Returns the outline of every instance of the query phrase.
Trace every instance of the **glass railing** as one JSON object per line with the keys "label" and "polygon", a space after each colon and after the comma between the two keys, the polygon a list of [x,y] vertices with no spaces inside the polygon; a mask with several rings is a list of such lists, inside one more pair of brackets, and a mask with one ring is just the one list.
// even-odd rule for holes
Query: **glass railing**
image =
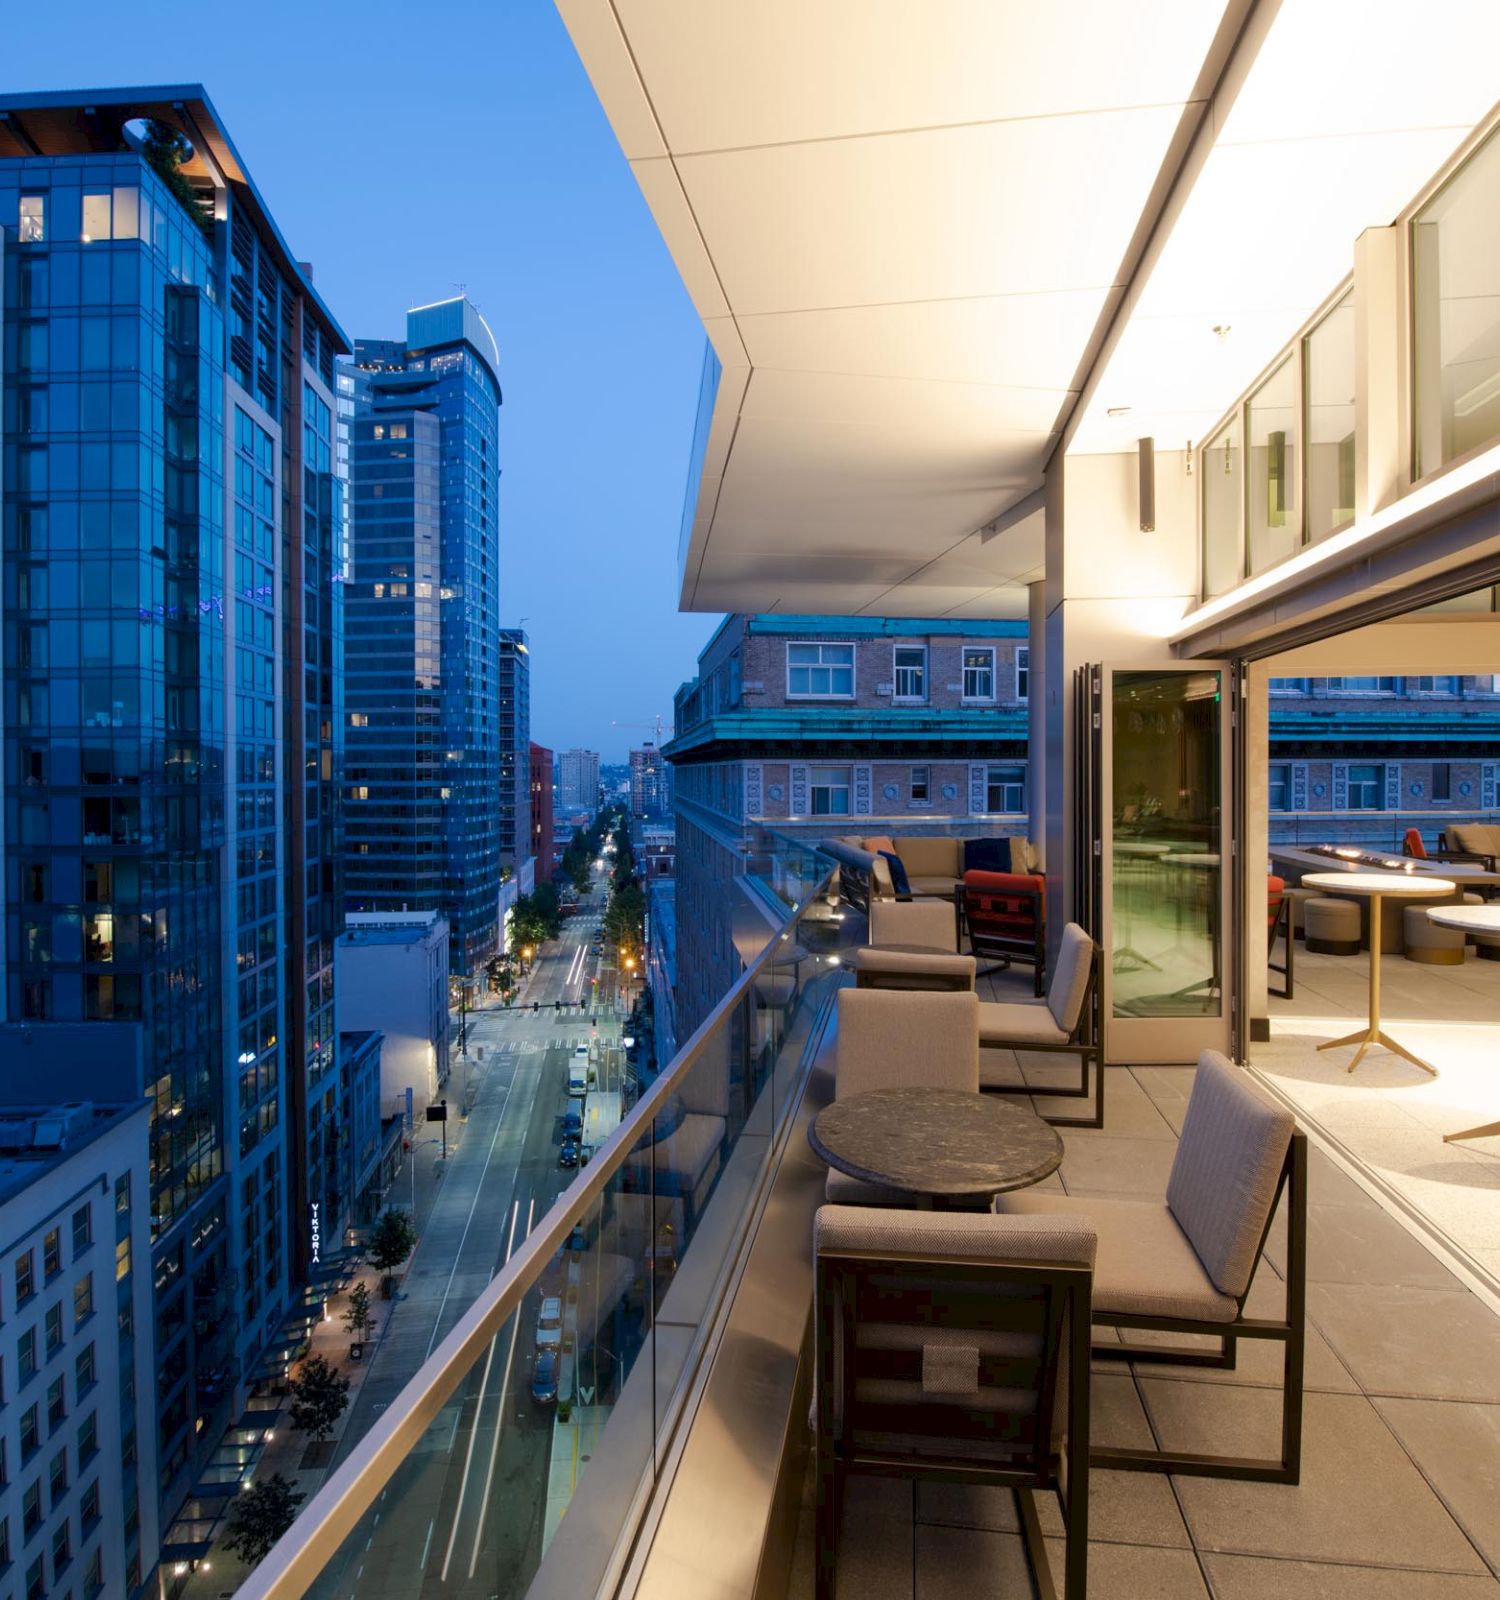
{"label": "glass railing", "polygon": [[[241,1587],[241,1600],[465,1594],[567,1600],[598,1592],[620,1572],[682,1420],[720,1308],[785,1137],[841,974],[841,961],[863,939],[863,919],[827,899],[832,862],[806,845],[767,839],[753,866],[779,885],[789,910],[781,930],[550,1209],[535,1217],[517,1205],[506,1220],[503,1266]],[[551,1088],[560,1115],[568,1101],[565,1077]]]}
{"label": "glass railing", "polygon": [[1268,843],[1272,845],[1298,846],[1322,844],[1351,845],[1400,853],[1407,829],[1418,828],[1429,851],[1438,848],[1438,834],[1455,824],[1496,821],[1495,811],[1459,810],[1346,811],[1268,813]]}

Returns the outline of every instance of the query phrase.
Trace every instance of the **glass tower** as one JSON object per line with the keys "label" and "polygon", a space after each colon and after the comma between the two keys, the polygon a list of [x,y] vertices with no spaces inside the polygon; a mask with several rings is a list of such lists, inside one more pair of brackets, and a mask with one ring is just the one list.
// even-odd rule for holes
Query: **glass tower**
{"label": "glass tower", "polygon": [[500,391],[495,341],[473,304],[461,297],[408,312],[405,341],[358,340],[349,377],[352,528],[346,657],[345,896],[348,911],[439,910],[449,921],[451,966],[456,974],[475,974],[497,947],[501,831],[495,797],[501,786],[499,591],[496,517]]}
{"label": "glass tower", "polygon": [[498,794],[501,865],[516,870],[530,854],[530,786],[529,647],[523,629],[501,629],[499,637],[499,704],[501,779]]}
{"label": "glass tower", "polygon": [[125,1024],[141,1030],[145,1093],[152,1102],[150,1169],[161,1502],[168,1522],[246,1391],[306,1264],[301,1171],[308,1089],[336,1070],[331,948],[341,920],[335,785],[341,502],[332,453],[333,358],[348,346],[289,252],[201,90],[14,96],[0,105],[0,231],[3,237],[4,857],[3,1017],[11,1021]]}

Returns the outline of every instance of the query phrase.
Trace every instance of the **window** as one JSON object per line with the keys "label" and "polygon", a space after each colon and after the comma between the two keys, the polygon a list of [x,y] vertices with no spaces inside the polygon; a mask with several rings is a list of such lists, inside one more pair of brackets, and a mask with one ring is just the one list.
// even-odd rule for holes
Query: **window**
{"label": "window", "polygon": [[72,1247],[75,1256],[87,1248],[92,1242],[91,1207],[86,1204],[72,1213]]}
{"label": "window", "polygon": [[1029,701],[1029,646],[1017,648],[1015,656],[1016,686],[1016,699],[1023,703]]}
{"label": "window", "polygon": [[1326,680],[1327,689],[1331,693],[1374,694],[1379,693],[1394,694],[1398,689],[1398,681],[1396,677],[1331,677]]}
{"label": "window", "polygon": [[60,1237],[60,1229],[54,1227],[44,1235],[44,1278],[49,1281],[62,1270],[62,1261]]}
{"label": "window", "polygon": [[111,235],[111,206],[109,192],[99,194],[84,194],[82,200],[82,242],[108,241]]}
{"label": "window", "polygon": [[46,197],[42,195],[21,195],[19,206],[19,216],[18,239],[20,243],[44,242],[46,237],[45,217],[46,211]]}
{"label": "window", "polygon": [[34,1253],[29,1248],[15,1259],[15,1288],[17,1305],[21,1305],[35,1293],[34,1273]]}
{"label": "window", "polygon": [[92,1279],[92,1273],[84,1274],[74,1285],[74,1312],[75,1328],[91,1317],[94,1311],[94,1301]]}
{"label": "window", "polygon": [[117,1214],[128,1215],[131,1209],[130,1186],[130,1175],[126,1173],[118,1176],[115,1182],[115,1209]]}
{"label": "window", "polygon": [[987,774],[986,797],[986,811],[990,813],[1019,813],[1026,809],[1025,791],[1026,775],[1023,767],[990,767]]}
{"label": "window", "polygon": [[62,1303],[58,1302],[47,1309],[45,1320],[46,1351],[49,1358],[61,1349],[64,1337]]}
{"label": "window", "polygon": [[927,651],[925,646],[899,645],[894,647],[894,699],[923,701],[926,697],[926,673]]}
{"label": "window", "polygon": [[[90,1556],[85,1569],[84,1586],[85,1600],[94,1600],[97,1595],[101,1593],[104,1587],[102,1547],[96,1546]],[[133,1590],[138,1584],[138,1579],[126,1585],[128,1590]]]}
{"label": "window", "polygon": [[[81,1467],[93,1459],[98,1452],[97,1431],[97,1418],[95,1412],[90,1412],[83,1420],[78,1429],[77,1442],[78,1459]],[[130,1457],[126,1455],[124,1461],[125,1466],[130,1464]]]}
{"label": "window", "polygon": [[19,1337],[17,1354],[19,1373],[18,1382],[23,1385],[35,1376],[37,1370],[36,1347],[36,1329],[28,1328]]}
{"label": "window", "polygon": [[37,1556],[27,1569],[26,1588],[26,1600],[44,1600],[46,1589],[43,1573],[43,1557]]}
{"label": "window", "polygon": [[930,803],[930,768],[924,765],[912,767],[910,771],[909,800],[912,805],[926,805]]}
{"label": "window", "polygon": [[1410,247],[1414,298],[1417,476],[1424,476],[1500,435],[1500,260],[1479,243],[1495,214],[1500,190],[1500,140],[1490,137],[1415,218]]}
{"label": "window", "polygon": [[1289,763],[1271,763],[1268,768],[1268,810],[1273,811],[1285,811],[1290,809],[1291,773]]}
{"label": "window", "polygon": [[1347,772],[1347,793],[1346,808],[1350,810],[1382,810],[1384,779],[1382,766],[1370,764],[1349,765]]}
{"label": "window", "polygon": [[23,1528],[27,1536],[31,1535],[42,1523],[42,1506],[41,1483],[39,1478],[26,1487],[23,1496]]}
{"label": "window", "polygon": [[131,1242],[128,1236],[118,1241],[116,1248],[116,1264],[115,1269],[117,1281],[123,1280],[131,1271]]}
{"label": "window", "polygon": [[81,1399],[96,1383],[96,1360],[94,1343],[90,1342],[75,1360],[75,1399]]}
{"label": "window", "polygon": [[67,1417],[65,1379],[60,1375],[49,1384],[47,1397],[49,1432],[54,1431]]}
{"label": "window", "polygon": [[1355,447],[1355,308],[1351,289],[1304,341],[1306,442],[1304,456],[1307,541],[1317,542],[1354,519]]}
{"label": "window", "polygon": [[1238,584],[1244,575],[1241,548],[1241,454],[1234,424],[1230,424],[1201,451],[1203,599],[1211,599]]}
{"label": "window", "polygon": [[1415,676],[1407,679],[1408,687],[1421,693],[1450,694],[1457,694],[1459,690],[1459,678],[1454,675],[1440,675],[1436,676]]}
{"label": "window", "polygon": [[1297,478],[1295,472],[1297,389],[1294,363],[1288,358],[1250,398],[1247,410],[1248,473],[1247,542],[1250,574],[1257,574],[1287,558],[1301,546],[1300,523],[1295,504]]}
{"label": "window", "polygon": [[851,779],[851,769],[847,766],[815,766],[809,769],[811,815],[847,815],[849,810]]}
{"label": "window", "polygon": [[1305,694],[1309,692],[1311,680],[1307,678],[1275,678],[1269,680],[1268,687],[1270,693],[1274,695],[1295,694]]}
{"label": "window", "polygon": [[39,1405],[33,1403],[22,1415],[19,1431],[19,1441],[22,1465],[26,1464],[38,1449],[41,1441]]}
{"label": "window", "polygon": [[994,701],[994,674],[995,652],[993,647],[964,647],[962,654],[962,696],[965,700]]}
{"label": "window", "polygon": [[49,1470],[49,1492],[51,1505],[55,1509],[66,1492],[68,1485],[67,1460],[66,1449],[58,1451],[52,1460]]}
{"label": "window", "polygon": [[1451,763],[1434,763],[1432,767],[1430,798],[1435,801],[1451,801]]}
{"label": "window", "polygon": [[71,1561],[70,1533],[69,1523],[66,1518],[55,1527],[51,1540],[54,1582]]}
{"label": "window", "polygon": [[85,1529],[90,1528],[100,1518],[100,1499],[98,1481],[97,1478],[83,1489],[80,1499],[80,1519]]}
{"label": "window", "polygon": [[787,646],[787,692],[789,697],[852,698],[854,693],[854,649],[853,645],[793,643]]}

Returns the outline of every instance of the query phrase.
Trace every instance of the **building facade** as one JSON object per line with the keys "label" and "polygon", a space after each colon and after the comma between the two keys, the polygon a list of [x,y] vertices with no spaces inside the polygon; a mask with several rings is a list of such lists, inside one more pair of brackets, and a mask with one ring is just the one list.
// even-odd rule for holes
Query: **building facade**
{"label": "building facade", "polygon": [[61,1595],[76,1575],[83,1594],[121,1599],[146,1592],[157,1558],[155,1374],[152,1363],[147,1103],[35,1106],[16,1099],[14,1083],[0,1087],[0,1224],[7,1244],[0,1268],[0,1360],[10,1376],[13,1401],[0,1434],[8,1469],[0,1489],[0,1557],[19,1577],[18,1595]]}
{"label": "building facade", "polygon": [[769,828],[814,839],[831,834],[919,831],[984,817],[986,830],[1025,831],[1028,801],[1026,744],[1029,650],[1024,623],[737,615],[728,616],[699,656],[698,675],[675,696],[674,736],[663,752],[672,765],[675,823],[677,1026],[684,1039],[705,1017],[741,970],[733,932],[734,889],[756,837]]}
{"label": "building facade", "polygon": [[[338,798],[327,781],[338,761],[342,493],[332,457],[333,362],[347,342],[278,231],[207,97],[177,88],[7,97],[0,120],[0,215],[4,260],[5,1015],[9,1020],[117,1023],[142,1030],[152,1113],[150,1171],[138,1204],[150,1224],[154,1272],[158,1490],[169,1515],[234,1409],[307,1261],[301,1231],[286,1220],[306,1213],[298,1150],[319,1085],[336,1070],[331,951],[340,915]],[[87,1062],[54,1061],[60,1076]]]}
{"label": "building facade", "polygon": [[473,304],[463,297],[408,311],[405,339],[357,341],[351,378],[351,566],[347,584],[346,907],[353,912],[438,910],[449,923],[454,972],[473,975],[496,950],[501,826],[494,801],[501,784],[499,589],[497,532],[499,364],[494,338]]}
{"label": "building facade", "polygon": [[529,809],[530,851],[536,862],[536,882],[551,881],[555,865],[553,751],[532,742],[528,745],[528,760],[530,777]]}
{"label": "building facade", "polygon": [[530,668],[529,645],[523,629],[500,629],[498,710],[500,722],[499,847],[502,867],[510,867],[514,874],[530,855],[529,821],[531,808],[530,727]]}
{"label": "building facade", "polygon": [[[381,1042],[378,1058],[378,1118],[384,1118],[430,1105],[446,1084],[450,1070],[448,928],[436,913],[352,914],[335,952],[340,1030],[350,1034],[379,1034]],[[357,1134],[368,1132],[368,1119],[362,1113],[356,1121]]]}
{"label": "building facade", "polygon": [[629,762],[631,814],[634,819],[655,819],[667,814],[671,808],[671,770],[661,750],[649,741],[645,746],[629,751]]}
{"label": "building facade", "polygon": [[558,757],[559,778],[558,785],[558,804],[563,811],[586,810],[593,811],[597,809],[600,797],[600,760],[597,752],[577,748],[561,751]]}

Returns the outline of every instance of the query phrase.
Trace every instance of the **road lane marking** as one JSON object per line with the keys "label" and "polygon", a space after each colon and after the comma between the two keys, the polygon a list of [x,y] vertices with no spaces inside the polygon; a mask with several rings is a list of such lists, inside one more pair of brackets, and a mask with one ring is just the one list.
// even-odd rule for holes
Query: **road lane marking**
{"label": "road lane marking", "polygon": [[430,1519],[423,1547],[420,1565],[420,1570],[425,1574],[435,1523],[435,1519]]}
{"label": "road lane marking", "polygon": [[[482,1409],[498,1338],[491,1340],[482,1376],[480,1389],[467,1446],[457,1502],[455,1506],[453,1524],[440,1573],[440,1580],[446,1583],[464,1505],[475,1446],[482,1417]],[[513,1248],[520,1204],[517,1197],[513,1205],[505,1259],[509,1260]]]}
{"label": "road lane marking", "polygon": [[442,1314],[449,1296],[464,1245],[480,1199],[484,1192],[484,1182],[500,1134],[504,1127],[504,1117],[515,1082],[514,1077],[506,1089],[505,1097],[497,1115],[495,1130],[475,1187],[474,1195],[460,1240],[454,1252],[452,1265],[442,1299],[439,1304],[424,1361],[430,1356],[437,1343]]}
{"label": "road lane marking", "polygon": [[[472,1580],[475,1574],[482,1537],[486,1524],[485,1514],[492,1488],[505,1415],[505,1399],[511,1373],[521,1318],[519,1306],[513,1318],[511,1342],[497,1399],[496,1423],[489,1462],[479,1507],[474,1542],[467,1576]],[[532,1230],[536,1202],[534,1195],[529,1202],[526,1235]],[[562,1350],[559,1344],[558,1357],[558,1371],[561,1376]]]}

